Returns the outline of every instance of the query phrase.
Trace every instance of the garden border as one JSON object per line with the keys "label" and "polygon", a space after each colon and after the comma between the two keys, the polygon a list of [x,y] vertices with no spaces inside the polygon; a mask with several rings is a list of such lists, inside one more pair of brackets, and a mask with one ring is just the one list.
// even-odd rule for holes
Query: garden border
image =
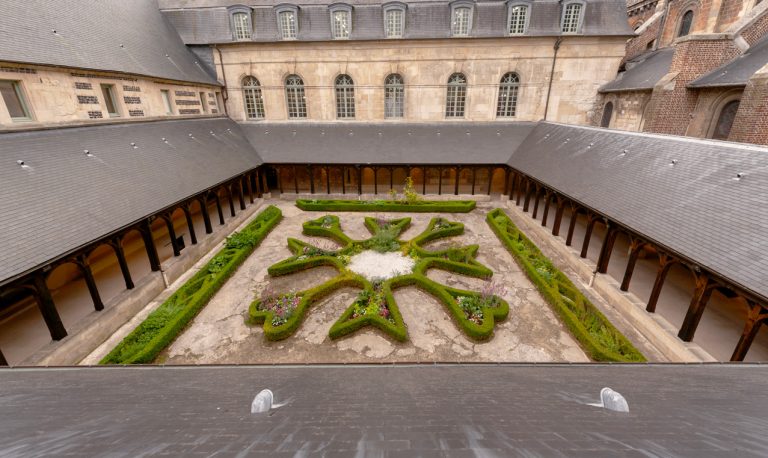
{"label": "garden border", "polygon": [[[528,277],[566,325],[587,354],[595,361],[646,362],[645,358],[620,331],[613,326],[610,322],[569,279],[565,274],[555,267],[552,263],[524,233],[518,228],[500,207],[487,213],[486,221],[496,235],[522,268]],[[611,341],[618,351],[613,350],[605,345],[604,341]]]}
{"label": "garden border", "polygon": [[322,200],[296,199],[296,206],[302,210],[309,211],[364,212],[368,211],[379,212],[401,212],[424,213],[467,213],[476,208],[476,201],[472,200],[436,201],[430,201],[420,200],[412,203],[392,200],[371,200],[367,201],[353,200]]}

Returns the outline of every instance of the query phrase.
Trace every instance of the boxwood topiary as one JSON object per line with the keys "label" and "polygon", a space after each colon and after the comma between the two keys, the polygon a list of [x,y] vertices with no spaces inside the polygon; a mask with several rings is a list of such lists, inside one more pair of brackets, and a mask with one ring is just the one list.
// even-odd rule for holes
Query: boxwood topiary
{"label": "boxwood topiary", "polygon": [[476,207],[476,202],[472,200],[438,201],[423,201],[409,202],[386,200],[361,201],[357,200],[321,200],[297,199],[296,204],[301,210],[310,211],[371,212],[409,212],[432,213],[468,213]]}

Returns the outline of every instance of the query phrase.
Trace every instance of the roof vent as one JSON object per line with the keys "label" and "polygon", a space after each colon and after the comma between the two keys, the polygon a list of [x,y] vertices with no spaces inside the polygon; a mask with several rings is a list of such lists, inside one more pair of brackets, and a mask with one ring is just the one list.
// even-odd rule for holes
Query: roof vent
{"label": "roof vent", "polygon": [[164,136],[161,140],[165,143],[167,144],[169,143],[168,141]]}
{"label": "roof vent", "polygon": [[378,137],[379,135],[380,137],[384,135],[383,134],[380,130],[378,133]]}
{"label": "roof vent", "polygon": [[85,151],[84,149],[84,152],[85,156],[90,157],[94,157],[94,156],[90,151],[86,149]]}
{"label": "roof vent", "polygon": [[169,56],[169,54],[166,53],[165,56],[167,59]]}
{"label": "roof vent", "polygon": [[120,48],[124,48],[124,45],[122,44],[119,45]]}
{"label": "roof vent", "polygon": [[550,136],[549,132],[548,134],[545,135],[544,138],[545,139],[549,138]]}
{"label": "roof vent", "polygon": [[21,160],[16,160],[17,164],[23,169],[30,169],[32,168],[28,165],[26,165],[25,161]]}
{"label": "roof vent", "polygon": [[348,135],[350,136],[354,136],[354,135],[353,131],[349,131]]}
{"label": "roof vent", "polygon": [[408,131],[408,135],[411,136],[412,135],[412,131]]}
{"label": "roof vent", "polygon": [[736,180],[740,180],[745,177],[745,173],[742,172],[738,172],[740,173],[737,173],[735,178]]}
{"label": "roof vent", "polygon": [[440,130],[439,132],[438,130],[436,133],[437,136],[440,136],[441,134]]}
{"label": "roof vent", "polygon": [[57,33],[56,29],[52,29],[52,33],[54,34],[58,34]]}
{"label": "roof vent", "polygon": [[21,167],[25,166],[25,162],[22,160],[18,160],[16,161],[18,165],[23,166]]}
{"label": "roof vent", "polygon": [[263,133],[266,135],[269,135],[270,131],[269,133],[269,130],[267,130]]}
{"label": "roof vent", "polygon": [[498,131],[496,132],[497,136],[501,136],[501,131]]}
{"label": "roof vent", "polygon": [[620,157],[621,155],[622,157],[627,155],[628,151],[629,150],[625,149],[620,153]]}
{"label": "roof vent", "polygon": [[677,159],[672,159],[670,165],[674,166],[675,165],[679,162],[678,161]]}
{"label": "roof vent", "polygon": [[325,135],[325,131],[323,131],[325,130],[321,131],[321,136],[324,136]]}
{"label": "roof vent", "polygon": [[469,136],[471,135],[470,131],[466,131],[465,133],[468,137]]}
{"label": "roof vent", "polygon": [[193,139],[195,138],[192,133],[189,133],[188,136]]}
{"label": "roof vent", "polygon": [[296,130],[292,130],[292,136],[296,136],[297,133]]}
{"label": "roof vent", "polygon": [[216,133],[215,135],[214,131],[210,130],[212,131],[209,131],[210,135],[214,135],[215,137]]}
{"label": "roof vent", "polygon": [[138,149],[138,147],[135,142],[133,142],[129,145],[134,149]]}

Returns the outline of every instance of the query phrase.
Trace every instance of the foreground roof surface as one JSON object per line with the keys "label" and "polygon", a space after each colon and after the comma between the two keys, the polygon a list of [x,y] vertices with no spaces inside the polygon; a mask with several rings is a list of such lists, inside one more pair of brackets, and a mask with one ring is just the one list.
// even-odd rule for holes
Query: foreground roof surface
{"label": "foreground roof surface", "polygon": [[511,156],[510,165],[659,244],[682,255],[758,295],[768,298],[768,218],[762,209],[768,208],[768,148],[727,142],[546,123],[540,123]]}
{"label": "foreground roof surface", "polygon": [[[226,118],[202,119],[131,123],[0,134],[0,230],[0,282],[37,266],[57,256],[80,247],[184,199],[259,165],[261,161],[234,122]],[[16,161],[24,161],[23,167]]]}
{"label": "foreground roof surface", "polygon": [[449,123],[356,123],[352,124],[334,123],[244,123],[239,126],[265,163],[380,164],[506,164],[512,153],[533,129],[536,124],[531,122],[484,123],[480,122],[453,122]]}
{"label": "foreground roof surface", "polygon": [[[384,456],[389,457],[602,456],[663,457],[688,456],[765,456],[768,452],[765,413],[768,406],[768,366],[748,365],[591,365],[564,366],[488,365],[369,366],[147,367],[57,369],[11,369],[0,371],[0,449],[4,456],[60,455],[111,456],[167,455],[184,456]],[[603,387],[610,387],[626,397],[630,411],[624,414],[592,406]],[[254,396],[267,387],[275,393],[275,403],[289,403],[266,414],[249,413]]]}
{"label": "foreground roof surface", "polygon": [[740,86],[746,85],[750,78],[768,62],[768,36],[766,36],[751,47],[743,54],[688,84],[688,87],[696,88],[717,87]]}
{"label": "foreground roof surface", "polygon": [[158,9],[157,1],[151,0],[26,0],[2,0],[0,20],[0,61],[18,62],[79,68],[78,73],[84,73],[83,69],[113,71],[184,81],[218,85],[217,81],[206,72],[180,38],[176,31]]}

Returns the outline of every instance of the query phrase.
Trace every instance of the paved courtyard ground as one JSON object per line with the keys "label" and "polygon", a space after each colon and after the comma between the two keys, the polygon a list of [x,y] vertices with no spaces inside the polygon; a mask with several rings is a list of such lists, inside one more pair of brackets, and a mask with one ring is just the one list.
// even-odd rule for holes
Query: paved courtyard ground
{"label": "paved courtyard ground", "polygon": [[[396,343],[378,330],[366,329],[336,341],[327,337],[330,327],[355,298],[358,290],[351,288],[341,289],[311,308],[303,324],[293,336],[278,342],[267,342],[260,326],[246,325],[249,304],[268,286],[279,292],[306,289],[330,279],[337,271],[327,266],[273,279],[267,273],[268,266],[292,255],[287,246],[287,237],[328,244],[327,239],[307,237],[301,234],[302,223],[326,213],[302,212],[291,202],[278,202],[285,218],[214,297],[187,329],[160,357],[158,362],[170,364],[277,363],[343,363],[362,362],[497,361],[516,362],[588,361],[588,359],[486,224],[484,217],[491,204],[482,204],[472,213],[439,215],[465,224],[465,235],[441,240],[425,246],[429,249],[438,249],[451,243],[480,245],[477,260],[494,270],[493,281],[503,283],[508,290],[504,298],[511,305],[507,321],[496,325],[494,337],[489,342],[477,343],[467,338],[454,323],[440,302],[413,286],[396,290],[395,296],[408,330],[409,342]],[[362,224],[365,216],[389,218],[412,217],[412,225],[400,238],[406,241],[422,232],[434,214],[375,214],[333,212],[341,218],[342,229],[352,238],[363,239],[371,236]],[[433,269],[427,274],[433,280],[462,289],[479,290],[484,281]]]}

